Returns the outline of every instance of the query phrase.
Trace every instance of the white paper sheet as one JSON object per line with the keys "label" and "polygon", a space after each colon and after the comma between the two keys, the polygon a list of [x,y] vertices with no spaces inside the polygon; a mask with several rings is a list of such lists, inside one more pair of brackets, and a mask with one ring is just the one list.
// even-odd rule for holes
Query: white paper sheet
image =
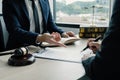
{"label": "white paper sheet", "polygon": [[56,60],[60,60],[65,61],[74,62],[78,63],[81,62],[81,58],[83,55],[84,54],[89,53],[92,51],[88,49],[81,53],[80,54],[80,50],[75,49],[77,50],[73,49],[65,48],[46,48],[44,51],[43,49],[38,52],[40,53],[34,53],[33,55],[38,58],[44,58]]}

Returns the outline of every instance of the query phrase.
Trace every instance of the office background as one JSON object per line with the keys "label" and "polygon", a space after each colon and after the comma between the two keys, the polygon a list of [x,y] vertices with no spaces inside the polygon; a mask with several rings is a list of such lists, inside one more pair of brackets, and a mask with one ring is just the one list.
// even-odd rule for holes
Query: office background
{"label": "office background", "polygon": [[[37,61],[36,62],[36,63],[30,66],[24,67],[20,67],[18,68],[14,67],[10,67],[6,66],[7,58],[8,60],[9,56],[5,56],[1,57],[1,61],[0,59],[2,65],[0,65],[1,67],[1,73],[2,71],[0,78],[1,76],[1,80],[9,80],[14,78],[15,80],[15,78],[19,80],[21,80],[22,77],[23,80],[27,80],[30,79],[28,80],[32,79],[31,80],[35,79],[36,80],[40,78],[43,80],[45,80],[47,78],[49,80],[63,80],[63,78],[69,80],[75,80],[75,79],[80,77],[83,76],[84,72],[84,70],[81,64],[72,63],[68,63],[59,61],[55,61],[51,60],[41,59]],[[77,21],[76,22],[76,17],[72,17],[76,15],[64,15],[60,14],[58,15],[56,10],[57,6],[59,6],[57,2],[59,2],[63,1],[63,4],[66,0],[48,0],[50,1],[51,10],[55,21],[58,26],[63,29],[67,31],[70,31],[71,30],[77,34],[79,33],[79,27],[84,26],[89,27],[89,23],[88,25],[86,25],[83,23],[76,23]],[[0,0],[0,20],[2,23],[2,27],[3,25],[5,29],[5,27],[4,22],[2,16],[2,0]],[[109,7],[108,18],[110,18],[112,4],[114,0],[102,0],[105,1],[110,1],[109,3]],[[70,50],[75,50],[71,48],[78,48],[78,50],[79,52],[79,49],[83,49],[79,47],[84,47],[82,46],[78,46],[83,44],[83,42],[79,42],[82,43],[73,47],[70,46]],[[68,21],[63,20],[62,16],[63,17],[68,17],[70,18],[66,20]],[[78,21],[80,20],[79,15],[77,15]],[[79,0],[72,0],[74,2],[74,1],[76,2],[77,1],[81,1]],[[30,73],[31,70],[34,73]],[[101,0],[95,0],[98,1],[103,1]],[[34,77],[31,75],[35,74]],[[70,0],[68,0],[66,1],[72,1]],[[58,13],[60,12],[59,10]],[[62,20],[64,21],[59,21]],[[70,22],[73,21],[75,22]],[[76,49],[75,51],[77,51]],[[68,67],[69,65],[69,69]],[[16,73],[17,71],[17,75]],[[91,21],[90,22],[91,24]],[[53,70],[55,71],[52,71]],[[4,77],[5,76],[7,77]]]}
{"label": "office background", "polygon": [[[55,22],[58,26],[60,28],[66,31],[72,31],[76,34],[79,34],[79,28],[82,27],[90,27],[91,24],[95,25],[97,27],[108,27],[110,16],[112,9],[112,5],[114,0],[49,0],[52,14]],[[2,24],[4,31],[5,29],[5,26],[4,21],[2,17],[2,0],[0,0],[0,16],[1,26]],[[7,37],[8,36],[4,36],[5,44],[6,44]],[[5,31],[4,34],[5,35],[6,35],[7,31]],[[93,11],[94,9],[94,13],[93,15]]]}
{"label": "office background", "polygon": [[[71,25],[75,28],[77,27],[72,25],[77,25],[90,27],[90,26],[93,22],[94,20],[94,24],[99,27],[101,26],[104,27],[108,26],[109,19],[110,17],[112,4],[114,0],[49,0],[52,14],[53,14],[53,17],[56,23],[57,24],[60,26],[70,27],[68,26]],[[0,0],[0,14],[2,14],[2,0]],[[65,25],[60,25],[59,24],[63,24]],[[64,24],[66,24],[68,25],[66,25]]]}

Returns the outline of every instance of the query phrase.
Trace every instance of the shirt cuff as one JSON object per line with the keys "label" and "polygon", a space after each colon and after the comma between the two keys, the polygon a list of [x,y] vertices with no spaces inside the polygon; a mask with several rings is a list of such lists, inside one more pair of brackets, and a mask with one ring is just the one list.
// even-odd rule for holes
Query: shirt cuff
{"label": "shirt cuff", "polygon": [[40,45],[41,41],[40,43],[39,38],[40,37],[43,35],[39,34],[36,39],[35,43],[38,45]]}

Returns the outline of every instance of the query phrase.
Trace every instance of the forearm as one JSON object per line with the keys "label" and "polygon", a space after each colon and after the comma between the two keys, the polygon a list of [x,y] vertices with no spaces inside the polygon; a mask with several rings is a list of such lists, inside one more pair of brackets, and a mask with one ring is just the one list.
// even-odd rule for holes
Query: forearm
{"label": "forearm", "polygon": [[18,42],[23,43],[31,45],[34,45],[37,37],[39,35],[36,33],[30,32],[22,29],[20,28],[16,29],[15,31],[12,31],[14,32],[9,34],[13,34],[11,35],[15,38],[13,39],[16,39]]}

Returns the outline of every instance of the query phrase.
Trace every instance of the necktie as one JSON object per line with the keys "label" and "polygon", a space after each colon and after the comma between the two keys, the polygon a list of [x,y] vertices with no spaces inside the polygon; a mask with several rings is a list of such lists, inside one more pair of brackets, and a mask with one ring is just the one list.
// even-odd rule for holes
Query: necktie
{"label": "necktie", "polygon": [[39,21],[38,12],[34,1],[36,0],[31,0],[32,2],[32,6],[34,19],[35,25],[35,32],[40,33],[40,26]]}

